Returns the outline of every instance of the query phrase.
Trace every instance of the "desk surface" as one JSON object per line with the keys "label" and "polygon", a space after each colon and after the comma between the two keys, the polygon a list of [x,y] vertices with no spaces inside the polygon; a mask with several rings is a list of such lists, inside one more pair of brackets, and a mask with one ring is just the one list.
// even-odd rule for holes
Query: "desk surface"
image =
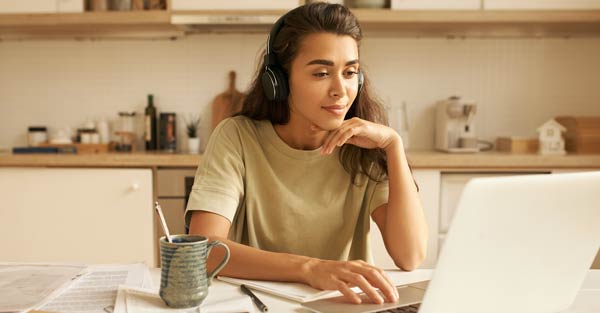
{"label": "desk surface", "polygon": [[[600,270],[590,270],[590,271],[571,309],[562,313],[595,313],[600,312]],[[305,309],[298,303],[290,301],[261,292],[256,291],[257,296],[268,306],[270,312],[311,312]],[[211,302],[215,302],[225,297],[235,294],[244,295],[238,286],[237,286],[214,279],[210,288],[208,298],[204,301]],[[154,285],[157,289],[160,285],[160,269],[151,269],[151,270]]]}

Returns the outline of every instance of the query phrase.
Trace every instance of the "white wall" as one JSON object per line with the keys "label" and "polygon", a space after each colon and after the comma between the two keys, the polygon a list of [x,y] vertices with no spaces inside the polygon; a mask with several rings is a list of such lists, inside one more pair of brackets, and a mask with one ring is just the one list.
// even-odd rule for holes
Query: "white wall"
{"label": "white wall", "polygon": [[[26,131],[28,125],[47,125],[51,130],[61,126],[79,127],[86,119],[115,118],[118,111],[134,110],[142,115],[147,93],[153,93],[160,112],[178,112],[179,139],[184,139],[182,115],[201,112],[204,122],[201,133],[204,144],[209,133],[210,104],[215,95],[226,89],[228,70],[235,69],[238,74],[238,89],[246,88],[256,68],[256,58],[266,36],[260,35],[237,34],[225,35],[203,34],[177,40],[17,41],[0,42],[0,147],[26,146]],[[455,94],[478,102],[477,129],[481,138],[491,140],[498,136],[510,135],[535,136],[535,128],[547,119],[560,114],[600,115],[600,38],[582,39],[441,39],[367,38],[363,41],[361,58],[382,99],[396,104],[407,101],[411,136],[411,148],[433,148],[434,102]],[[184,146],[183,140],[179,140],[179,148]]]}

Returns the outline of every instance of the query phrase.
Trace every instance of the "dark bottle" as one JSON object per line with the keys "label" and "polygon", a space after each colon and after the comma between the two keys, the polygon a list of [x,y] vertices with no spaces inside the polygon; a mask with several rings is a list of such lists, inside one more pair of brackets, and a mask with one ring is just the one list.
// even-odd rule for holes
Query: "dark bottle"
{"label": "dark bottle", "polygon": [[158,141],[157,138],[157,115],[156,108],[153,103],[153,95],[149,93],[148,98],[148,104],[145,110],[145,132],[144,137],[146,150],[156,150]]}

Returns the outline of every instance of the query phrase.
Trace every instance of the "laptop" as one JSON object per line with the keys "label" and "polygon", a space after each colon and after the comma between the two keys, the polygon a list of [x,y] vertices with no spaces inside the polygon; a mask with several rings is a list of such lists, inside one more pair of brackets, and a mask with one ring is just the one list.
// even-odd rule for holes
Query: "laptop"
{"label": "laptop", "polygon": [[404,312],[402,308],[413,306],[405,312],[434,313],[498,313],[502,312],[547,313],[562,312],[571,306],[600,247],[600,171],[569,174],[537,175],[473,179],[466,186],[460,200],[431,280],[426,289],[413,285],[397,287],[401,299],[395,303],[353,305],[346,302],[340,297],[303,303],[304,307],[315,312],[343,312],[352,313],[375,312]]}

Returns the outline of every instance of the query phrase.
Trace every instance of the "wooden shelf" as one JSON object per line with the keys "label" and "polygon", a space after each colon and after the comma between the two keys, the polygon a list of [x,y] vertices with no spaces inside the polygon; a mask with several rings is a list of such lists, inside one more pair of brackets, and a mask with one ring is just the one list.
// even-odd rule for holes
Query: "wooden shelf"
{"label": "wooden shelf", "polygon": [[182,31],[170,23],[170,12],[166,11],[109,11],[103,12],[66,13],[62,14],[8,14],[0,15],[0,39],[23,38],[31,39],[38,38],[76,38],[80,37],[87,38],[103,37],[118,38],[166,38],[179,37],[185,35]]}
{"label": "wooden shelf", "polygon": [[[8,14],[0,15],[0,39],[13,38],[97,37],[120,37],[127,38],[150,37],[179,37],[192,32],[266,32],[277,18],[286,12],[278,10],[232,10],[228,11],[161,11],[93,12],[62,14]],[[548,11],[407,11],[384,9],[353,9],[367,35],[437,37],[457,36],[474,37],[600,37],[600,10]]]}
{"label": "wooden shelf", "polygon": [[558,11],[456,11],[413,11],[356,9],[353,11],[367,33],[391,34],[400,36],[404,35],[431,36],[455,36],[528,37],[558,37],[600,36],[600,10]]}

